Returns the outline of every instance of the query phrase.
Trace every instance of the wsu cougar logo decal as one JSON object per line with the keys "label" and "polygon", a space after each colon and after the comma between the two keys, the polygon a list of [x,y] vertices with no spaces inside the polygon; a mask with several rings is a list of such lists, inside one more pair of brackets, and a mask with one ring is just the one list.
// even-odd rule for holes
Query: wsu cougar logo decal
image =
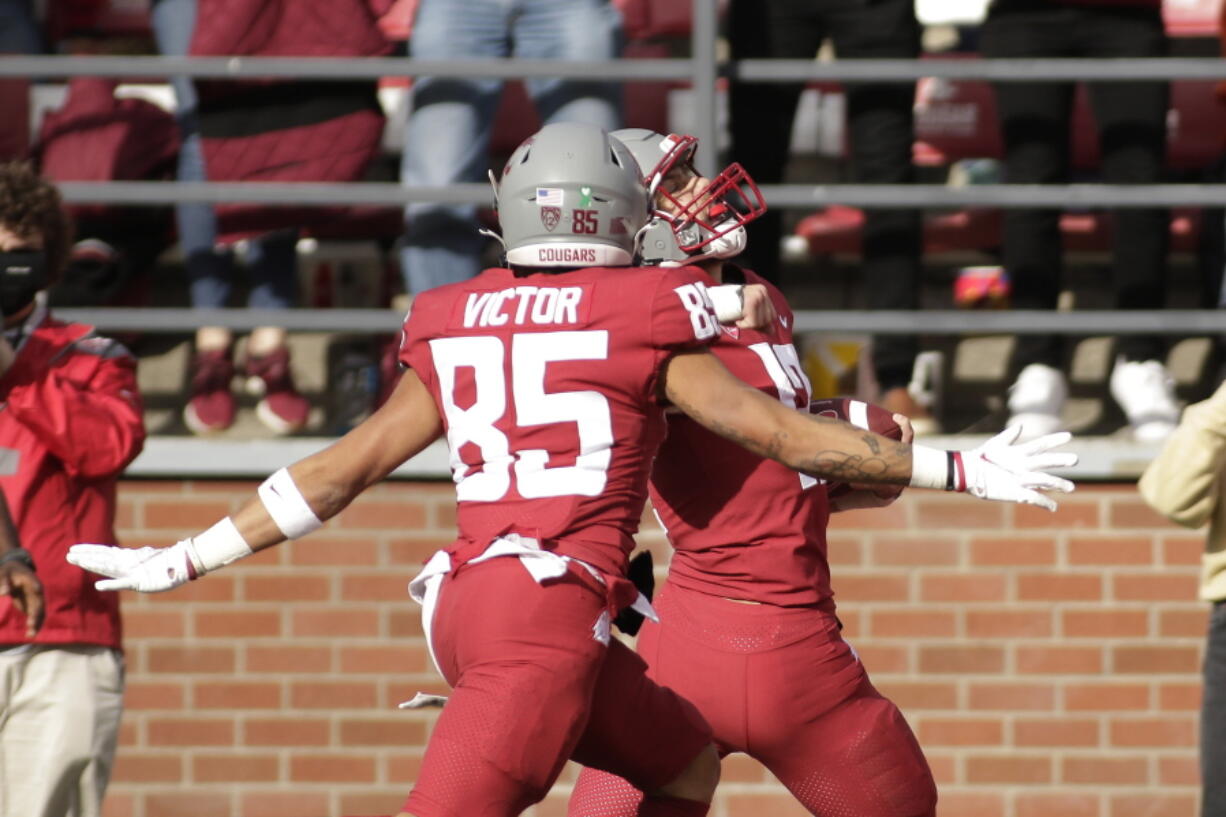
{"label": "wsu cougar logo decal", "polygon": [[550,232],[554,231],[560,220],[561,212],[560,208],[556,207],[541,207],[539,212],[542,223],[546,230]]}

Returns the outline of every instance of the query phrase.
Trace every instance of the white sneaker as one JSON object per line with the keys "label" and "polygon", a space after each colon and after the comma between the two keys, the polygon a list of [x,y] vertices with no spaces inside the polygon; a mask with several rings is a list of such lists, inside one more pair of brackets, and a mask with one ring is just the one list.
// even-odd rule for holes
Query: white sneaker
{"label": "white sneaker", "polygon": [[1174,394],[1174,381],[1161,361],[1156,360],[1140,361],[1126,361],[1122,357],[1117,360],[1110,379],[1110,390],[1113,397],[1123,410],[1132,428],[1133,437],[1139,442],[1150,443],[1162,441],[1173,432],[1179,420],[1180,410]]}
{"label": "white sneaker", "polygon": [[1023,368],[1014,384],[1010,387],[1007,404],[1010,412],[1006,427],[1022,426],[1019,440],[1025,441],[1033,439],[1064,429],[1061,414],[1068,392],[1066,380],[1063,373],[1057,369],[1043,364],[1031,364]]}

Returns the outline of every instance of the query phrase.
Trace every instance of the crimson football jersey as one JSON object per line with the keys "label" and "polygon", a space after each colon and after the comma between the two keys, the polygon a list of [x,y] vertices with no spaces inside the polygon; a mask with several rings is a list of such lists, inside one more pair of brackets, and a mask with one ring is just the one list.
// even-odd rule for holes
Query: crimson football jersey
{"label": "crimson football jersey", "polygon": [[[710,431],[679,412],[668,415],[668,436],[661,448],[651,478],[651,500],[675,550],[669,572],[669,583],[712,595],[783,605],[832,605],[825,535],[829,513],[824,483],[759,456]],[[733,374],[791,408],[808,411],[811,387],[792,341],[792,313],[780,291],[757,275],[745,270],[746,284],[765,284],[779,317],[775,326],[763,331],[724,326],[712,350]]]}
{"label": "crimson football jersey", "polygon": [[544,547],[585,561],[605,571],[622,575],[646,498],[648,474],[666,426],[656,393],[660,365],[677,350],[710,345],[720,333],[705,287],[706,275],[693,268],[588,268],[565,272],[518,275],[508,269],[489,269],[471,280],[434,289],[415,296],[399,358],[415,371],[433,394],[446,431],[458,501],[458,540],[450,550],[459,564],[478,554],[497,536],[513,532],[539,539]]}

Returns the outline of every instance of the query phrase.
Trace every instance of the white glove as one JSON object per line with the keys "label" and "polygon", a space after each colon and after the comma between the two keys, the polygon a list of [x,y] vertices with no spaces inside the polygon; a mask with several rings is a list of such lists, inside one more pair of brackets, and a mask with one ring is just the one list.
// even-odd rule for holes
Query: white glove
{"label": "white glove", "polygon": [[194,568],[189,554],[188,539],[166,548],[150,547],[132,549],[96,544],[77,544],[70,547],[67,556],[67,561],[88,571],[110,577],[95,583],[97,590],[135,590],[141,592],[161,592],[173,589],[187,582],[202,572]]}
{"label": "white glove", "polygon": [[1053,433],[1019,445],[1014,444],[1021,432],[1020,425],[1005,430],[975,449],[958,453],[964,470],[964,486],[956,487],[982,499],[1009,501],[1039,506],[1054,512],[1057,503],[1039,491],[1073,492],[1075,486],[1072,482],[1046,473],[1049,469],[1073,467],[1078,461],[1077,455],[1069,452],[1052,453],[1051,449],[1064,445],[1073,437],[1067,432]]}

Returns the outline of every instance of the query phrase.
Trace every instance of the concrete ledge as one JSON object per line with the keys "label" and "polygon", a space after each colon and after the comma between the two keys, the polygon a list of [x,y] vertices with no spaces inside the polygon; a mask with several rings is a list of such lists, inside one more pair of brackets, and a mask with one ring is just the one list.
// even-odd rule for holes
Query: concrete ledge
{"label": "concrete ledge", "polygon": [[[1161,445],[1136,443],[1124,435],[1118,436],[1091,436],[1075,437],[1066,449],[1079,455],[1079,464],[1074,468],[1054,472],[1069,479],[1107,482],[1136,480],[1161,449]],[[989,439],[989,435],[944,435],[923,438],[918,442],[932,447],[948,449],[963,449],[972,448]]]}
{"label": "concrete ledge", "polygon": [[[130,477],[185,478],[261,478],[331,444],[335,437],[296,437],[281,439],[214,439],[174,436],[156,436],[149,439],[143,452],[125,473]],[[1078,454],[1081,461],[1077,467],[1061,474],[1075,480],[1104,481],[1134,481],[1158,452],[1159,446],[1138,444],[1124,438],[1108,437],[1084,437],[1075,439],[1069,448]],[[392,477],[403,479],[450,479],[449,457],[445,442],[438,441],[393,472]],[[988,435],[946,435],[924,438],[921,442],[932,447],[956,449],[971,448],[988,439]]]}
{"label": "concrete ledge", "polygon": [[[262,478],[330,445],[336,439],[331,437],[303,437],[239,440],[168,436],[148,438],[144,451],[124,473],[129,477],[192,478]],[[451,478],[448,451],[444,441],[438,441],[417,456],[400,466],[391,476],[406,479]]]}

